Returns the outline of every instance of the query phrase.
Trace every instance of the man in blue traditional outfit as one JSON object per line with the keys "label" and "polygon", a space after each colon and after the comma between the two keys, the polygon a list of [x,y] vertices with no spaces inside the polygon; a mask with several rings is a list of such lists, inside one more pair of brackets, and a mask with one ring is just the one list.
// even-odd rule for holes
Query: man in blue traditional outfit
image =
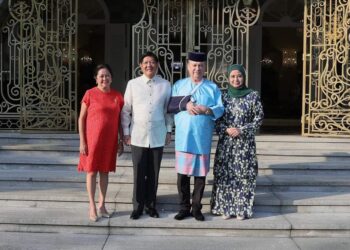
{"label": "man in blue traditional outfit", "polygon": [[[188,57],[187,68],[189,77],[178,81],[174,85],[172,91],[172,96],[183,96],[188,95],[195,90],[192,94],[191,101],[187,103],[186,110],[178,113],[174,116],[176,129],[175,132],[175,144],[177,179],[177,184],[180,203],[180,210],[174,218],[177,220],[181,220],[192,215],[194,216],[196,220],[203,221],[204,217],[201,211],[202,207],[201,200],[204,192],[206,175],[209,171],[212,136],[215,120],[223,114],[224,109],[221,97],[221,93],[216,84],[209,80],[203,78],[206,64],[206,54],[199,52],[189,52]],[[191,197],[190,192],[190,177],[194,175],[194,188],[192,196],[192,205],[190,201]]]}

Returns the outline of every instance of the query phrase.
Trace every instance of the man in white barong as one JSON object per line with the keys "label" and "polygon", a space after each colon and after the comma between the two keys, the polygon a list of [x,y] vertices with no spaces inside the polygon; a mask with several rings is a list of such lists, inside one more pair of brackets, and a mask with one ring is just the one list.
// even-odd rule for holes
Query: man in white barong
{"label": "man in white barong", "polygon": [[144,210],[151,217],[158,218],[159,214],[156,208],[156,199],[160,167],[163,153],[164,145],[170,144],[173,123],[171,114],[167,114],[167,108],[171,93],[171,83],[157,75],[159,60],[157,56],[151,52],[147,52],[141,56],[139,62],[140,68],[143,74],[136,78],[132,79],[128,82],[124,96],[124,105],[121,114],[121,123],[123,128],[124,138],[124,143],[131,146],[131,153],[133,165],[134,184],[133,191],[133,210],[129,219],[137,220],[142,215]]}
{"label": "man in white barong", "polygon": [[[220,89],[215,83],[207,79],[203,78],[205,71],[206,63],[206,54],[199,52],[189,52],[188,57],[187,68],[189,77],[178,81],[174,84],[172,91],[172,96],[182,96],[189,95],[193,89],[197,87],[186,107],[187,110],[177,113],[174,118],[176,127],[175,134],[175,148],[176,160],[175,165],[177,172],[177,184],[180,203],[180,211],[173,217],[178,221],[190,216],[194,216],[196,220],[201,221],[205,219],[201,211],[202,207],[201,202],[205,186],[206,177],[209,171],[212,136],[215,122],[223,114],[224,108],[222,102]],[[194,176],[194,187],[192,195],[192,202],[191,204],[190,183],[191,176]]]}

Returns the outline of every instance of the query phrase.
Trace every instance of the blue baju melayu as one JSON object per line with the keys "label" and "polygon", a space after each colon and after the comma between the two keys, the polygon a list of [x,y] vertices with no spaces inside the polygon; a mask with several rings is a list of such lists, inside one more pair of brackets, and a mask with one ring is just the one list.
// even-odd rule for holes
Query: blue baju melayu
{"label": "blue baju melayu", "polygon": [[[175,134],[175,150],[177,151],[176,158],[176,168],[178,173],[190,176],[206,176],[209,170],[209,158],[211,149],[212,135],[216,119],[222,116],[224,109],[221,97],[221,92],[217,85],[211,81],[204,78],[200,86],[192,96],[192,99],[196,105],[203,105],[209,107],[212,111],[213,115],[191,115],[186,111],[179,112],[174,117],[176,129]],[[172,91],[172,96],[180,96],[189,95],[196,85],[192,82],[191,78],[186,78],[178,81],[174,84]]]}

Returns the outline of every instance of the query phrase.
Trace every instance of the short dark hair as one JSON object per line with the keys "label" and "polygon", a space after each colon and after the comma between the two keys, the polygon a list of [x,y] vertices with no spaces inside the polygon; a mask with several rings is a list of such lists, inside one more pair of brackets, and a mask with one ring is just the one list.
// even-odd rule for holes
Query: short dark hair
{"label": "short dark hair", "polygon": [[98,72],[102,69],[107,69],[113,78],[113,73],[111,67],[107,64],[100,64],[98,65],[97,65],[94,71],[94,78],[96,78],[98,74]]}
{"label": "short dark hair", "polygon": [[158,64],[159,60],[156,54],[155,54],[152,52],[148,51],[142,55],[141,56],[139,60],[139,64],[140,64],[142,63],[144,58],[147,57],[152,57]]}

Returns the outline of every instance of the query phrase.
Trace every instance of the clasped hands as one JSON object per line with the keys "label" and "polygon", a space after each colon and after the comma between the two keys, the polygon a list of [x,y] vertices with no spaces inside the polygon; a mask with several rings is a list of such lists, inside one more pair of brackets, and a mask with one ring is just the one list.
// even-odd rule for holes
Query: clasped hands
{"label": "clasped hands", "polygon": [[208,107],[207,107],[203,105],[196,105],[192,102],[190,101],[186,104],[186,108],[189,114],[191,115],[195,115],[206,114],[207,110],[208,112]]}
{"label": "clasped hands", "polygon": [[239,136],[241,134],[241,130],[239,128],[231,127],[226,129],[226,133],[230,136],[234,138]]}

